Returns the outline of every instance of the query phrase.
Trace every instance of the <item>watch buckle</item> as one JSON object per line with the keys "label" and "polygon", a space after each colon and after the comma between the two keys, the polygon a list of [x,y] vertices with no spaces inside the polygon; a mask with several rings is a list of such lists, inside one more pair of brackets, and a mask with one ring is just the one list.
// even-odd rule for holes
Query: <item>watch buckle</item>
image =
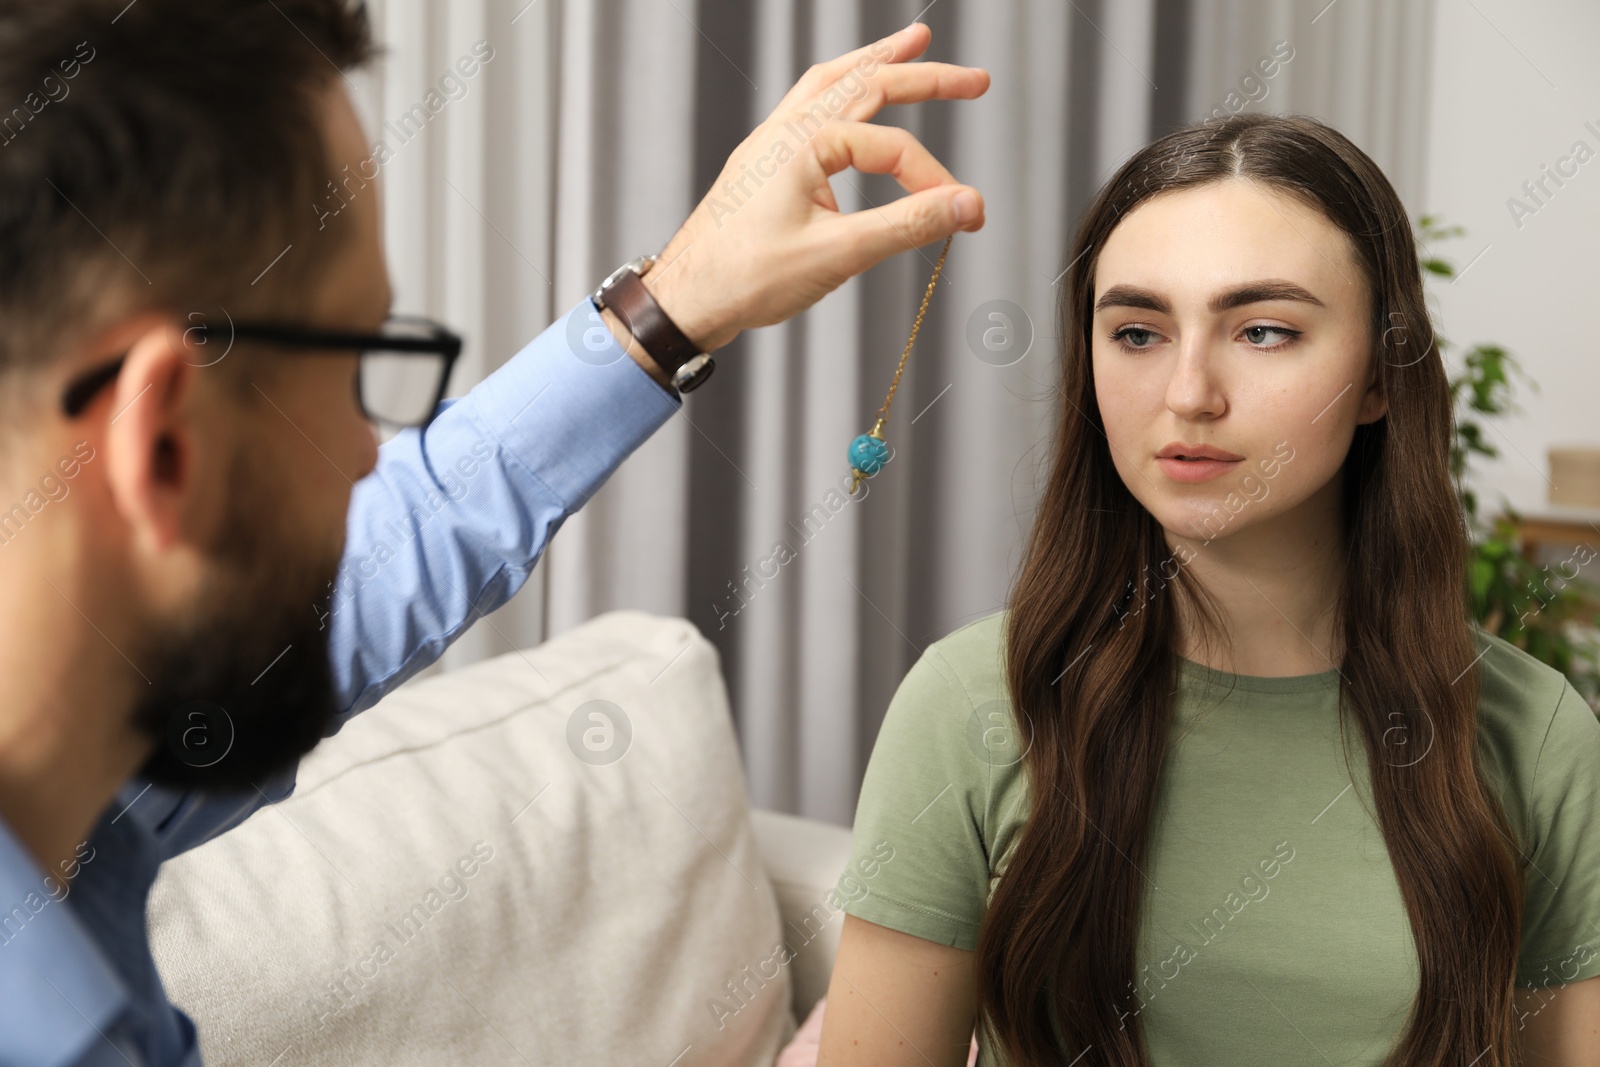
{"label": "watch buckle", "polygon": [[715,366],[713,359],[708,353],[700,353],[685,361],[672,375],[672,385],[680,392],[690,392],[697,388],[709,378]]}

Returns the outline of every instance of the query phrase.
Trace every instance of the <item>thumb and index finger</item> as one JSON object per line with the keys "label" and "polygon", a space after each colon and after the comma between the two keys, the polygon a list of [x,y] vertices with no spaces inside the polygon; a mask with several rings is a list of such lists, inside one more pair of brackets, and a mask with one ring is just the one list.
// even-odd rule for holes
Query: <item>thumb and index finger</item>
{"label": "thumb and index finger", "polygon": [[903,128],[866,122],[884,106],[936,99],[970,99],[982,95],[990,85],[987,70],[942,63],[909,63],[925,51],[932,33],[924,23],[914,23],[900,31],[808,70],[779,106],[804,110],[810,102],[849,83],[852,91],[833,121],[823,124],[813,140],[813,151],[823,173],[830,176],[847,168],[893,176],[907,194],[885,204],[839,214],[822,222],[829,245],[846,250],[860,262],[849,264],[855,274],[896,253],[940,239],[959,230],[975,231],[985,224],[983,196],[973,187],[961,183],[917,138]]}
{"label": "thumb and index finger", "polygon": [[865,207],[824,222],[828,244],[848,250],[861,261],[851,266],[854,274],[894,254],[938,240],[960,230],[975,231],[984,225],[984,203],[976,188],[960,183],[913,135],[902,129],[861,122],[835,122],[818,137],[817,159],[829,176],[849,167],[868,173],[891,174],[908,193],[883,205]]}
{"label": "thumb and index finger", "polygon": [[[974,187],[962,184],[906,129],[867,121],[885,105],[980,96],[990,85],[986,70],[941,63],[911,62],[927,48],[932,30],[915,22],[899,32],[808,69],[769,116],[728,159],[723,175],[659,256],[664,266],[645,275],[645,285],[674,322],[707,350],[725,344],[744,329],[781,322],[806,309],[838,285],[893,255],[984,224],[983,199]],[[907,193],[889,202],[846,213],[839,212],[827,178],[847,168],[892,175]],[[750,173],[765,179],[775,187],[764,196],[722,201],[719,189],[726,184],[742,191]],[[780,158],[751,156],[770,142],[789,146],[798,133],[801,144]],[[798,154],[808,156],[815,166],[781,165]]]}

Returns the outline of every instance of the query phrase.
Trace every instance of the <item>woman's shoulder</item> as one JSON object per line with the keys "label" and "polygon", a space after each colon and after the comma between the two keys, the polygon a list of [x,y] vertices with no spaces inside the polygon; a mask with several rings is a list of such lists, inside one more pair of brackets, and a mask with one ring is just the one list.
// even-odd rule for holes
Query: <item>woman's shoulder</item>
{"label": "woman's shoulder", "polygon": [[1593,712],[1564,674],[1522,649],[1481,629],[1474,629],[1480,655],[1476,663],[1480,681],[1478,727],[1480,743],[1488,759],[1488,767],[1498,779],[1510,816],[1520,824],[1525,842],[1543,839],[1551,794],[1563,791],[1566,778],[1595,773],[1595,755],[1600,752],[1600,727]]}
{"label": "woman's shoulder", "polygon": [[956,628],[929,646],[929,654],[936,651],[940,659],[975,684],[990,685],[1003,681],[1005,622],[1009,611],[1001,608]]}
{"label": "woman's shoulder", "polygon": [[[903,678],[885,717],[884,728],[900,742],[961,747],[958,739],[965,736],[975,719],[1009,703],[1004,674],[1003,625],[1004,609],[965,624],[928,644]],[[880,745],[888,740],[880,734]]]}
{"label": "woman's shoulder", "polygon": [[1517,981],[1522,986],[1548,986],[1600,975],[1600,940],[1596,939],[1593,918],[1600,903],[1600,842],[1593,830],[1600,822],[1600,720],[1564,674],[1498,637],[1478,630],[1480,683],[1479,736],[1489,757],[1486,764],[1500,780],[1505,811],[1520,841],[1527,887]]}
{"label": "woman's shoulder", "polygon": [[896,788],[909,788],[908,777],[920,777],[961,797],[975,823],[988,830],[1017,803],[1027,745],[1026,731],[1019,731],[1004,673],[1004,610],[970,621],[931,643],[904,677],[884,716],[870,762],[869,777],[896,781]]}
{"label": "woman's shoulder", "polygon": [[1010,701],[1005,672],[1005,620],[1007,612],[1003,609],[985,615],[955,629],[928,645],[902,683],[922,696],[918,704],[936,704],[952,716],[965,720],[975,715],[982,719],[1002,708],[1009,709]]}
{"label": "woman's shoulder", "polygon": [[1536,757],[1560,704],[1578,699],[1565,675],[1553,667],[1507,641],[1480,628],[1474,627],[1479,657],[1475,663],[1479,677],[1479,711],[1480,727],[1490,741],[1510,754]]}
{"label": "woman's shoulder", "polygon": [[981,808],[985,837],[991,846],[1006,843],[1004,830],[1016,820],[1025,806],[1025,777],[1022,770],[1032,731],[1021,728],[1010,694],[1005,667],[1005,629],[1007,613],[1003,608],[959,627],[931,645],[920,664],[928,676],[935,672],[952,702],[952,714],[945,715],[942,722],[925,722],[924,727],[941,735],[936,743],[953,756],[946,764],[949,781],[965,783],[975,808]]}

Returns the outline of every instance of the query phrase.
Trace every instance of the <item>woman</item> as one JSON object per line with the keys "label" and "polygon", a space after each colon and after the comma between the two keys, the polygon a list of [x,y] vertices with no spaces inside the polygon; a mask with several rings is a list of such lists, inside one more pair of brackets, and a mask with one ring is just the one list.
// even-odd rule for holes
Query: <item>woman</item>
{"label": "woman", "polygon": [[1102,189],[1078,230],[1061,299],[1062,407],[1050,477],[1007,608],[936,641],[909,672],[886,713],[858,804],[852,869],[869,892],[850,896],[817,1059],[820,1064],[963,1064],[976,1022],[984,1064],[1511,1064],[1520,1051],[1561,1064],[1600,1063],[1600,723],[1562,675],[1472,625],[1465,603],[1466,530],[1447,466],[1452,414],[1406,211],[1377,166],[1339,133],[1311,119],[1244,115],[1176,131],[1137,153]]}

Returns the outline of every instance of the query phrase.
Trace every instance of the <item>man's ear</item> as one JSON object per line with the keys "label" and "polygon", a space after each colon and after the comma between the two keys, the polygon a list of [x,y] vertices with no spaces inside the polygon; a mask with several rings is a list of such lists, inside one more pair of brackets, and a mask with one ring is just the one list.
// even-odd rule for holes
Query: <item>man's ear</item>
{"label": "man's ear", "polygon": [[185,538],[186,528],[195,520],[197,467],[194,392],[199,369],[186,355],[181,334],[169,324],[159,322],[136,336],[115,382],[105,429],[106,474],[112,499],[142,548],[160,551]]}

